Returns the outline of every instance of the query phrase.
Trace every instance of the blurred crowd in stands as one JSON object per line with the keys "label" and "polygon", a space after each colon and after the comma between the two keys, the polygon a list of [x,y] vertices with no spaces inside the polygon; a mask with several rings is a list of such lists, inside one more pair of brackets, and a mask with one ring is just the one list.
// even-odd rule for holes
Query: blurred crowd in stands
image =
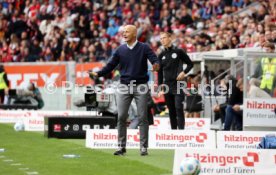
{"label": "blurred crowd in stands", "polygon": [[[120,32],[124,24],[135,24],[138,29],[138,40],[149,43],[154,50],[158,52],[158,48],[160,47],[159,36],[160,31],[172,31],[175,35],[175,44],[186,50],[188,53],[215,50],[251,47],[260,47],[265,41],[276,42],[276,5],[275,1],[263,0],[210,0],[208,1],[202,0],[94,0],[0,0],[0,62],[68,61],[85,62],[92,62],[104,60],[111,56],[115,49],[122,41],[120,37]],[[255,3],[259,3],[258,8],[249,6]],[[246,11],[246,13],[237,13],[240,11]]]}

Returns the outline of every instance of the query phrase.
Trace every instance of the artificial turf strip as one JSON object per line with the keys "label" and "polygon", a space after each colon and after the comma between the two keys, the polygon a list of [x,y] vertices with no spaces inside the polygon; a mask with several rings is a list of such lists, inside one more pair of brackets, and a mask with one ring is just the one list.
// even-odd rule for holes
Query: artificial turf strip
{"label": "artificial turf strip", "polygon": [[[72,141],[68,140],[50,139],[45,138],[41,133],[27,132],[14,132],[12,125],[0,124],[0,148],[5,148],[5,152],[0,152],[0,175],[10,175],[35,174],[36,172],[40,175],[118,175],[152,175],[171,174],[171,165],[172,156],[171,151],[164,155],[170,155],[169,162],[165,163],[159,159],[161,155],[157,152],[163,152],[159,150],[147,157],[142,157],[138,154],[138,150],[128,150],[127,156],[113,156],[110,150],[100,151],[102,150],[93,150],[85,148],[83,140],[81,141],[76,140]],[[64,154],[78,154],[82,157],[71,159],[66,159],[61,156]],[[160,167],[154,165],[159,165],[158,162],[163,162]],[[18,163],[23,165],[11,165]],[[168,159],[163,156],[163,160]],[[4,160],[14,160],[11,162]],[[164,164],[165,168],[161,168]]]}

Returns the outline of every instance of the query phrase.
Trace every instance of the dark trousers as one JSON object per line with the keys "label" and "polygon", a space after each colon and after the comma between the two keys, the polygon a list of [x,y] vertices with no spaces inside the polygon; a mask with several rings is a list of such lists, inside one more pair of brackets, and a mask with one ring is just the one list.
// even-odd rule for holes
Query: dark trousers
{"label": "dark trousers", "polygon": [[234,130],[236,130],[241,131],[243,127],[242,118],[242,111],[237,112],[234,110],[233,109],[231,105],[227,105],[226,109],[225,110],[226,114],[225,117],[225,121],[224,130],[226,131],[230,131],[232,123],[234,123]]}
{"label": "dark trousers", "polygon": [[0,104],[3,104],[4,102],[5,95],[5,91],[6,90],[2,89],[0,91]]}
{"label": "dark trousers", "polygon": [[[148,85],[146,84],[141,84],[137,86],[132,86],[122,85],[120,88],[120,85],[118,86],[116,100],[117,100],[118,116],[118,120],[117,124],[118,130],[118,146],[121,147],[126,147],[127,139],[127,124],[128,112],[132,99],[134,98],[136,102],[137,106],[137,112],[139,125],[140,141],[140,147],[143,148],[143,147],[147,148],[148,146],[148,139],[149,125],[147,112],[148,112],[147,102],[148,100]],[[138,86],[143,86],[147,88],[146,91],[141,90],[146,93],[141,93],[138,89],[142,90]]]}
{"label": "dark trousers", "polygon": [[184,94],[176,94],[168,93],[164,95],[166,104],[169,110],[169,114],[171,126],[171,129],[182,129],[182,131],[185,127],[185,122],[183,105],[184,99]]}

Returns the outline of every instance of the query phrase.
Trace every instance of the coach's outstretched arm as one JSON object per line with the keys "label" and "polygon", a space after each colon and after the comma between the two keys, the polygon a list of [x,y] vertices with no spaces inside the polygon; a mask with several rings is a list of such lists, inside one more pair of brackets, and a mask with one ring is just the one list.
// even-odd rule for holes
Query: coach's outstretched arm
{"label": "coach's outstretched arm", "polygon": [[89,73],[91,76],[100,77],[105,75],[109,73],[113,70],[115,69],[115,68],[119,63],[118,51],[116,49],[116,51],[113,55],[109,60],[105,67],[101,68],[103,69],[97,72],[90,71]]}

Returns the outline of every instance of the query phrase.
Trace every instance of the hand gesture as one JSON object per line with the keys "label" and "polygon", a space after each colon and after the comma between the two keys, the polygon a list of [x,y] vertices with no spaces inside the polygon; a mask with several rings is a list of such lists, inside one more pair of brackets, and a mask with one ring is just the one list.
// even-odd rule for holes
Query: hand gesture
{"label": "hand gesture", "polygon": [[182,71],[177,77],[176,80],[179,81],[185,80],[184,79],[186,74]]}
{"label": "hand gesture", "polygon": [[93,72],[89,71],[88,73],[90,78],[95,79],[93,78],[98,77],[98,73],[97,72]]}

